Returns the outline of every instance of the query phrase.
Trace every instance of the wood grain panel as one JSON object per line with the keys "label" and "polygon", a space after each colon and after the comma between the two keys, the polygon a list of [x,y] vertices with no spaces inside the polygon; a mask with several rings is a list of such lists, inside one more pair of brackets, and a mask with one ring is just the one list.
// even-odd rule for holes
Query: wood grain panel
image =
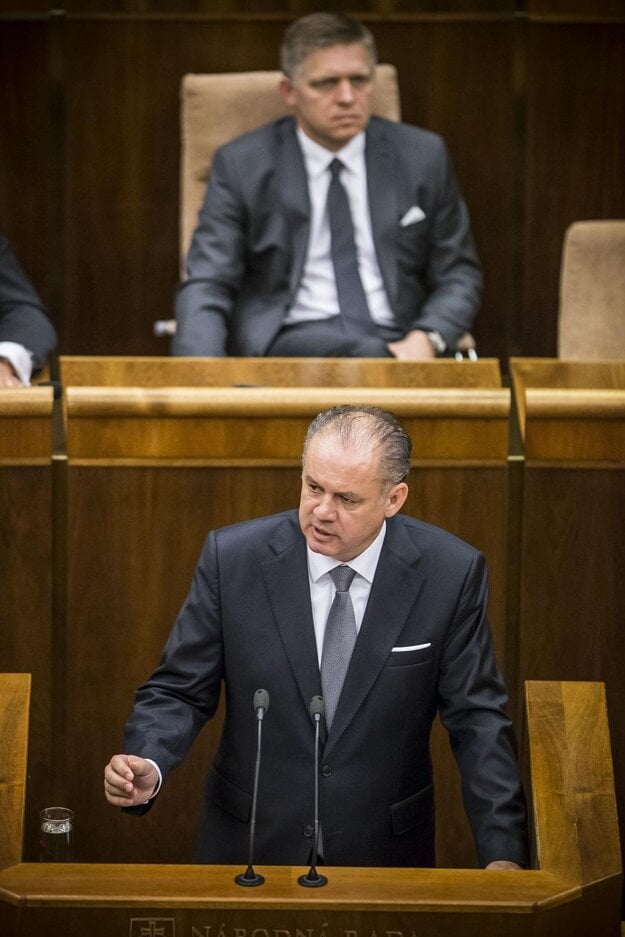
{"label": "wood grain panel", "polygon": [[376,404],[392,411],[402,420],[414,443],[414,460],[504,461],[507,455],[509,391],[503,388],[479,389],[322,388],[164,388],[72,387],[66,389],[68,455],[73,459],[138,459],[219,460],[256,459],[299,460],[305,430],[316,414],[340,402],[358,405]]}
{"label": "wood grain panel", "polygon": [[527,5],[528,11],[532,17],[549,17],[555,20],[564,20],[568,18],[583,17],[589,21],[599,21],[609,18],[623,19],[625,11],[622,0],[528,0]]}
{"label": "wood grain panel", "polygon": [[522,556],[520,631],[521,635],[519,669],[521,679],[601,680],[605,682],[611,730],[621,841],[625,842],[625,639],[625,594],[622,584],[622,571],[625,566],[625,469],[607,469],[538,467],[526,470],[525,481]]}
{"label": "wood grain panel", "polygon": [[528,26],[528,56],[527,139],[525,161],[525,234],[522,333],[523,353],[527,355],[554,355],[556,351],[556,333],[560,260],[565,229],[574,220],[625,217],[625,139],[622,130],[625,119],[625,23],[532,23]]}
{"label": "wood grain panel", "polygon": [[26,785],[28,754],[28,734],[31,679],[29,674],[0,673],[0,739],[2,768],[0,774],[0,869],[19,863],[22,858],[24,820],[26,801]]}
{"label": "wood grain panel", "polygon": [[[537,843],[539,866],[559,871],[564,877],[585,882],[620,874],[621,863],[609,729],[604,684],[579,681],[562,684],[530,682],[527,704],[532,756],[539,764],[532,763],[534,808],[538,815],[537,826],[541,833]],[[596,849],[597,839],[602,848]]]}
{"label": "wood grain panel", "polygon": [[12,389],[0,388],[0,463],[19,464],[49,464],[52,452],[52,388],[33,388]]}
{"label": "wood grain panel", "polygon": [[[51,196],[52,170],[50,148],[50,126],[49,24],[37,19],[23,21],[13,19],[0,20],[0,139],[0,228],[9,238],[12,249],[50,310],[52,318],[58,323],[54,285],[55,274],[50,265],[50,257],[58,256],[50,241],[52,233],[48,211]],[[28,5],[19,5],[19,12],[25,17],[37,8],[36,0],[29,0]]]}
{"label": "wood grain panel", "polygon": [[53,738],[52,694],[53,690],[53,639],[52,628],[53,606],[52,562],[53,536],[52,527],[53,505],[52,478],[52,392],[50,388],[0,389],[0,671],[32,674],[33,695],[30,725],[30,770],[26,811],[25,854],[29,859],[37,855],[38,811],[49,804],[51,789]]}
{"label": "wood grain panel", "polygon": [[148,354],[166,351],[163,341],[152,336],[152,321],[171,316],[178,277],[177,245],[178,239],[179,82],[185,71],[234,71],[253,60],[255,68],[274,67],[283,24],[237,21],[230,24],[123,19],[71,20],[66,25],[67,189],[67,287],[68,329],[64,349],[73,353],[123,353]]}
{"label": "wood grain panel", "polygon": [[33,860],[38,854],[38,817],[40,809],[48,805],[52,792],[53,715],[52,710],[53,650],[52,623],[52,539],[51,522],[52,512],[51,467],[52,466],[0,465],[0,542],[3,546],[0,564],[0,671],[32,674],[33,693],[30,724],[28,793],[24,840],[26,857]]}
{"label": "wood grain panel", "polygon": [[499,362],[495,359],[464,360],[458,361],[442,358],[425,361],[403,361],[395,359],[337,358],[200,358],[148,356],[61,356],[59,364],[61,381],[65,387],[83,386],[138,387],[225,387],[239,386],[278,387],[408,387],[497,388],[502,386]]}
{"label": "wood grain panel", "polygon": [[510,363],[520,430],[528,463],[557,461],[581,464],[592,462],[609,464],[613,467],[622,466],[625,452],[625,361],[560,361],[556,359],[512,358]]}
{"label": "wood grain panel", "polygon": [[601,918],[595,922],[597,932],[615,933],[619,914],[622,867],[618,837],[615,793],[605,688],[601,682],[529,682],[525,685],[532,783],[532,794],[539,865],[574,881],[602,883]]}

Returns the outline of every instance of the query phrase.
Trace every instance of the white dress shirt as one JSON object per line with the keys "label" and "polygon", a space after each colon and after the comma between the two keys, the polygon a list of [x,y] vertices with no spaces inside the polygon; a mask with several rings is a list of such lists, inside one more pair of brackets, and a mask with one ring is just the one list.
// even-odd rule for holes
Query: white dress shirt
{"label": "white dress shirt", "polygon": [[[327,617],[336,591],[329,573],[335,567],[344,564],[339,560],[314,552],[307,547],[308,569],[310,591],[318,661],[320,666]],[[373,580],[381,552],[386,531],[385,520],[378,535],[366,550],[347,564],[357,572],[349,589],[354,609],[357,633],[360,631]],[[159,777],[155,790],[147,800],[151,800],[159,791],[162,784],[162,775],[157,762],[147,759],[156,768]]]}
{"label": "white dress shirt", "polygon": [[32,373],[33,362],[31,353],[25,347],[18,343],[11,341],[0,341],[0,359],[5,359],[11,365],[17,376],[23,385],[29,386]]}
{"label": "white dress shirt", "polygon": [[365,133],[361,132],[353,138],[339,152],[333,152],[319,145],[298,128],[297,135],[303,154],[307,175],[311,211],[308,247],[302,278],[293,303],[286,315],[285,324],[330,318],[340,313],[331,254],[331,239],[326,207],[330,178],[329,166],[334,158],[339,158],[345,167],[341,174],[341,181],[347,193],[354,229],[360,275],[372,319],[380,325],[394,326],[395,322],[386,294],[374,246],[369,207],[365,158]]}
{"label": "white dress shirt", "polygon": [[[329,612],[336,590],[329,573],[333,568],[344,564],[334,558],[314,552],[307,547],[309,582],[318,659],[320,665],[326,624]],[[387,524],[383,522],[382,528],[374,541],[364,552],[347,563],[356,573],[349,590],[354,610],[357,634],[361,626],[382,547]]]}

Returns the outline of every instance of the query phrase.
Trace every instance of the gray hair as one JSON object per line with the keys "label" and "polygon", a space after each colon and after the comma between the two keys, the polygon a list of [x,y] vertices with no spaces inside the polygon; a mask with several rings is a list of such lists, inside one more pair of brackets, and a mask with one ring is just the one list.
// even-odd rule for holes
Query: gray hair
{"label": "gray hair", "polygon": [[311,52],[338,45],[362,44],[367,51],[372,70],[377,62],[377,52],[373,36],[368,28],[361,23],[341,13],[320,12],[301,17],[290,24],[285,33],[280,52],[280,63],[283,73],[292,80],[297,70]]}
{"label": "gray hair", "polygon": [[411,464],[412,441],[396,416],[389,411],[372,406],[343,405],[331,408],[318,414],[309,426],[303,448],[302,461],[305,460],[311,440],[320,432],[328,432],[336,435],[344,446],[358,446],[369,445],[380,450],[381,483],[383,488],[387,485],[391,487],[405,480],[408,476]]}

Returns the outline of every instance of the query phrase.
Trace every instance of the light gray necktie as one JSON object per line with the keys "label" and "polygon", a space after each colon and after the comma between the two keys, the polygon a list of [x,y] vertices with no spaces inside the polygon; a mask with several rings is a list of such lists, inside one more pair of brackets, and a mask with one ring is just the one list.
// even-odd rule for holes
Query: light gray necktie
{"label": "light gray necktie", "polygon": [[349,590],[356,571],[342,564],[329,572],[336,588],[336,592],[328,616],[324,638],[321,663],[321,678],[325,707],[325,717],[328,730],[331,726],[357,635],[354,610]]}

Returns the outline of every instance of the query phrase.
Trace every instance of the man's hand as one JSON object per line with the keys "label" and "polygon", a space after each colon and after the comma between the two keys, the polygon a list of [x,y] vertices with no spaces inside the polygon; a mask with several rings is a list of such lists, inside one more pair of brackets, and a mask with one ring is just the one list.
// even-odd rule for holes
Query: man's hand
{"label": "man's hand", "polygon": [[112,757],[104,771],[104,784],[105,796],[109,803],[121,807],[129,807],[136,806],[146,803],[152,795],[159,780],[158,772],[152,763],[143,758],[132,755],[119,754]]}
{"label": "man's hand", "polygon": [[436,357],[433,347],[425,331],[415,330],[410,332],[403,338],[397,341],[387,343],[388,349],[396,358],[406,360],[414,360],[431,359]]}
{"label": "man's hand", "polygon": [[10,363],[6,360],[0,359],[0,387],[19,387],[23,386],[13,369]]}
{"label": "man's hand", "polygon": [[487,870],[522,870],[522,867],[516,863],[508,860],[495,860],[487,865],[485,868]]}

